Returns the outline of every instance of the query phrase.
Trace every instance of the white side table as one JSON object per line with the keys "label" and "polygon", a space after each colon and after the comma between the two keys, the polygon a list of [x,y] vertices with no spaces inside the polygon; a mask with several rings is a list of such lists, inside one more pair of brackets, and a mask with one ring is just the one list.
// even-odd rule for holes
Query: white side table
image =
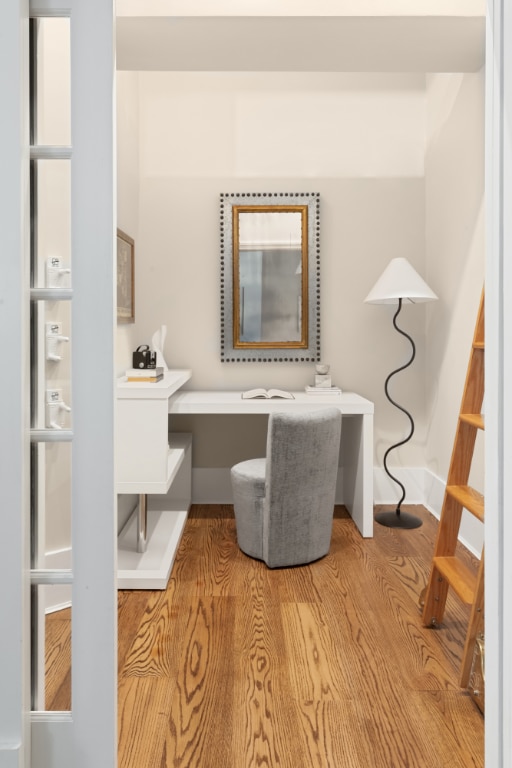
{"label": "white side table", "polygon": [[118,535],[118,589],[162,589],[166,587],[191,503],[191,448],[192,438],[190,434],[168,432],[169,399],[191,376],[190,370],[170,370],[159,383],[127,382],[125,377],[119,378],[117,386],[116,443],[116,485],[118,494],[138,494],[139,506]]}

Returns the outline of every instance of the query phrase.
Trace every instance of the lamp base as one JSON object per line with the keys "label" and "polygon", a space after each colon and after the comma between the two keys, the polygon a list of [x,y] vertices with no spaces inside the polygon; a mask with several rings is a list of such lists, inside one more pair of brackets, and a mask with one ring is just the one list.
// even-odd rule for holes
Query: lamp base
{"label": "lamp base", "polygon": [[422,520],[414,515],[405,512],[397,511],[389,511],[385,512],[381,512],[375,515],[375,521],[384,526],[388,527],[406,529],[412,529],[420,527],[422,524]]}

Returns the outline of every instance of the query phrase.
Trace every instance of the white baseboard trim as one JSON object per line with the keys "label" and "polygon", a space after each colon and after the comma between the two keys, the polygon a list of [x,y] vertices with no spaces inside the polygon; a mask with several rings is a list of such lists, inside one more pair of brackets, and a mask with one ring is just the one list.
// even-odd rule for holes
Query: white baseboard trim
{"label": "white baseboard trim", "polygon": [[[424,504],[424,468],[412,468],[392,467],[391,471],[406,488],[406,498],[404,503],[415,504]],[[391,480],[383,468],[378,467],[374,467],[374,504],[392,504],[397,503],[401,495],[401,491],[398,485]]]}
{"label": "white baseboard trim", "polygon": [[[392,467],[393,472],[406,488],[406,504],[423,504],[438,520],[440,517],[446,483],[429,470],[421,467],[398,468]],[[192,472],[192,504],[233,504],[229,468],[210,469],[206,468],[194,468]],[[464,509],[460,531],[459,540],[475,557],[480,557],[483,543],[483,525]],[[400,495],[400,488],[388,477],[383,468],[374,467],[374,504],[392,504],[397,501]],[[342,467],[337,483],[336,504],[342,504]]]}
{"label": "white baseboard trim", "polygon": [[[484,541],[484,525],[476,518],[464,509],[462,513],[462,518],[459,533],[459,540],[475,557],[480,558]],[[424,470],[425,476],[424,487],[425,491],[423,503],[432,514],[438,519],[440,519],[441,512],[445,491],[446,483],[429,470]]]}
{"label": "white baseboard trim", "polygon": [[[392,471],[404,485],[406,489],[406,495],[405,504],[423,504],[439,521],[441,513],[446,483],[427,468],[399,468],[393,467]],[[459,541],[474,555],[479,558],[481,553],[483,542],[483,525],[464,509],[459,534]],[[393,504],[400,496],[400,490],[387,475],[383,468],[374,468],[374,496],[375,504]]]}
{"label": "white baseboard trim", "polygon": [[[71,594],[71,585],[42,586],[44,614],[47,614],[68,608],[72,605]],[[71,547],[45,553],[45,568],[54,570],[57,569],[72,569],[72,558]]]}

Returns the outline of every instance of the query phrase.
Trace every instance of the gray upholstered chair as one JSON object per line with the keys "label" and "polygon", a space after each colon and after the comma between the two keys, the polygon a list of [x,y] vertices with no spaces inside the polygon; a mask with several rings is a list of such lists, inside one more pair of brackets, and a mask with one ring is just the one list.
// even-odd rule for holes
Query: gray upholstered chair
{"label": "gray upholstered chair", "polygon": [[290,412],[270,413],[268,426],[266,457],[243,461],[232,467],[231,477],[238,543],[241,550],[250,556],[262,560],[271,568],[309,563],[327,554],[330,546],[341,431],[341,414],[338,409],[329,407],[309,412]]}

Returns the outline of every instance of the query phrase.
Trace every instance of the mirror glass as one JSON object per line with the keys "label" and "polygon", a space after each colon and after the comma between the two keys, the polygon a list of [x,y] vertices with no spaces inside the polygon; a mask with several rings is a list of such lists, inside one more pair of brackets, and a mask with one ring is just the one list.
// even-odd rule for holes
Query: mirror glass
{"label": "mirror glass", "polygon": [[221,360],[227,362],[273,361],[290,362],[310,362],[320,360],[319,301],[319,194],[256,193],[251,194],[221,195]]}

